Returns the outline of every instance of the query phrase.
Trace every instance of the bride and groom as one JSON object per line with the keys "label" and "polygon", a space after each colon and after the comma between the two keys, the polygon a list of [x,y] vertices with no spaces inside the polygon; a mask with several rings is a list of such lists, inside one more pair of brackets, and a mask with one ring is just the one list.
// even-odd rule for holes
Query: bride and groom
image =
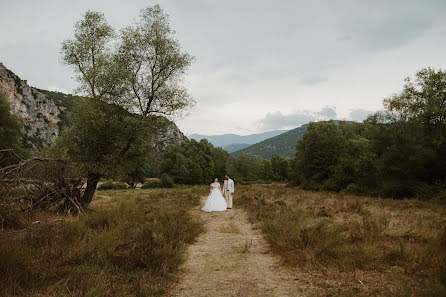
{"label": "bride and groom", "polygon": [[[210,185],[210,193],[202,210],[205,212],[232,210],[232,203],[234,192],[234,183],[232,179],[230,179],[229,175],[225,175],[225,179],[224,184],[222,190],[220,183],[218,182],[218,178],[213,179],[215,180]],[[225,197],[224,199],[223,194]]]}

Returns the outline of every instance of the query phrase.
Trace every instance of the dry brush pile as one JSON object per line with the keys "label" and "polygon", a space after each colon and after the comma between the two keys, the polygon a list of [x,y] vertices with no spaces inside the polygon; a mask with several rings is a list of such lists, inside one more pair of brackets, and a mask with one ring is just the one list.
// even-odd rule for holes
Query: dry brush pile
{"label": "dry brush pile", "polygon": [[6,216],[19,210],[50,209],[63,209],[67,211],[72,211],[81,212],[82,208],[79,203],[80,189],[84,181],[79,178],[69,178],[66,173],[68,165],[66,160],[59,158],[47,157],[39,156],[28,159],[21,159],[12,149],[0,150],[0,157],[2,161],[9,160],[10,165],[0,168],[0,207],[2,210],[0,214],[0,219],[3,224],[8,224]]}

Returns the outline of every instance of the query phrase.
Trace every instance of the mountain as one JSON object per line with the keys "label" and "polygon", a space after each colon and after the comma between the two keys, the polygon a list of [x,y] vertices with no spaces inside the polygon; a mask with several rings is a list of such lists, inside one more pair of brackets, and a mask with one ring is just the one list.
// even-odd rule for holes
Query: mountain
{"label": "mountain", "polygon": [[[0,63],[0,92],[4,93],[6,98],[10,105],[10,112],[21,120],[24,125],[24,134],[23,143],[35,151],[38,151],[52,144],[59,135],[68,125],[68,115],[74,111],[75,101],[82,98],[78,96],[34,88],[28,85],[26,80],[23,80]],[[167,132],[159,137],[157,149],[162,151],[167,146],[175,144],[180,142],[186,138],[184,134],[180,131],[174,122],[170,121],[170,125]]]}
{"label": "mountain", "polygon": [[274,137],[265,140],[238,151],[231,154],[237,157],[244,153],[260,156],[263,159],[270,159],[272,155],[276,154],[287,157],[293,157],[295,153],[297,141],[300,140],[307,130],[309,124],[305,124],[300,127],[293,129]]}
{"label": "mountain", "polygon": [[[294,157],[296,151],[296,147],[297,143],[303,136],[307,130],[309,123],[307,123],[299,127],[274,137],[265,140],[245,148],[232,153],[233,156],[237,157],[244,153],[258,156],[264,159],[270,159],[275,153],[284,157]],[[332,120],[336,124],[340,122],[339,120]],[[349,124],[354,123],[351,121],[344,122]]]}
{"label": "mountain", "polygon": [[235,143],[223,147],[223,149],[230,153],[238,151],[250,146],[250,144],[245,143],[237,144],[239,143]]}
{"label": "mountain", "polygon": [[21,79],[16,75],[5,67],[1,62],[0,64],[0,90],[5,96],[10,105],[10,111],[22,121],[24,125],[24,137],[23,141],[26,146],[30,147],[34,150],[38,150],[45,146],[47,146],[55,140],[59,134],[60,130],[58,124],[60,121],[60,111],[57,105],[44,94],[38,90],[29,86],[26,81]]}
{"label": "mountain", "polygon": [[262,133],[246,135],[229,134],[217,135],[207,135],[193,134],[187,137],[198,141],[202,139],[206,139],[216,147],[226,147],[230,145],[248,144],[249,145],[253,144],[278,135],[283,133],[288,130],[273,130],[275,131],[270,131]]}

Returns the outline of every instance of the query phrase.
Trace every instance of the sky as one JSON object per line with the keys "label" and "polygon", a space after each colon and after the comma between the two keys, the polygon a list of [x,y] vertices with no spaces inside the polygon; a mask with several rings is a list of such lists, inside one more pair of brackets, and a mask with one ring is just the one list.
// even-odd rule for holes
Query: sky
{"label": "sky", "polygon": [[164,0],[156,1],[128,0],[38,0],[0,0],[0,62],[35,87],[71,93],[77,86],[72,69],[61,63],[60,54],[61,41],[72,37],[74,24],[88,9],[103,12],[109,23],[117,29],[131,25],[139,14],[139,10],[150,5],[159,4],[170,16],[170,22],[184,50],[196,58],[185,77],[185,84],[196,103],[185,115],[175,118],[176,123],[185,134],[197,133],[210,135],[232,133],[244,135],[279,129],[291,129],[311,121],[330,119],[361,120],[382,107],[382,100],[401,91],[406,77],[411,77],[423,67],[446,68],[446,0],[308,0],[304,1],[268,0]]}

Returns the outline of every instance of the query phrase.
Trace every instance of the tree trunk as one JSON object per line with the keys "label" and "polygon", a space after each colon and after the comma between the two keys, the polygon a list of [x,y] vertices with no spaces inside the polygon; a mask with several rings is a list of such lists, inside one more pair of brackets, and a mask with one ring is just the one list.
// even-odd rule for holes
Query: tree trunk
{"label": "tree trunk", "polygon": [[82,206],[84,209],[88,207],[91,202],[93,197],[96,190],[96,188],[101,176],[97,174],[90,173],[88,176],[87,181],[87,185],[83,195],[80,202]]}

